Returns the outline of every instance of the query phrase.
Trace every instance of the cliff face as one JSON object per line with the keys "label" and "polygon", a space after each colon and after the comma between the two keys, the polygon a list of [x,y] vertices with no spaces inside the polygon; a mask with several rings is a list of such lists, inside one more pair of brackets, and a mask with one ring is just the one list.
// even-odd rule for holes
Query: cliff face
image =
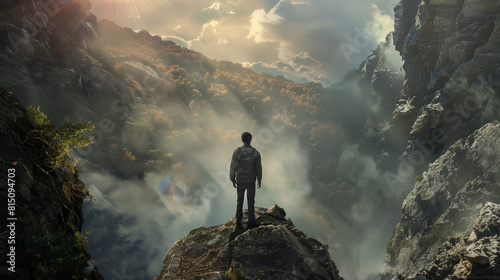
{"label": "cliff face", "polygon": [[[453,250],[457,250],[463,253],[463,248],[477,247],[479,240],[454,238],[458,235],[468,236],[474,231],[476,235],[479,228],[488,231],[489,225],[477,225],[485,222],[483,217],[474,226],[475,217],[480,211],[484,217],[491,207],[487,202],[500,203],[500,176],[498,168],[500,164],[500,146],[498,142],[500,135],[500,125],[487,124],[468,137],[455,143],[449,150],[430,165],[428,170],[422,174],[416,183],[414,188],[403,202],[403,217],[394,230],[394,234],[389,242],[382,279],[392,279],[398,275],[406,277],[422,275],[421,269],[427,269],[425,276],[436,273],[435,269],[426,268],[432,260],[442,258],[443,254],[454,255]],[[441,268],[440,277],[429,277],[426,279],[444,279],[452,273],[452,269]],[[478,235],[482,237],[488,236],[498,241],[499,236],[493,227],[488,235]],[[473,258],[463,273],[475,271],[472,267],[476,264]],[[460,253],[454,257],[454,265],[460,260]],[[455,248],[455,243],[463,243],[460,250]],[[496,250],[496,243],[491,243],[491,250]],[[489,275],[499,275],[491,270]],[[472,247],[466,247],[476,241]],[[492,268],[496,265],[493,261]]]}
{"label": "cliff face", "polygon": [[[498,1],[400,1],[395,8],[395,27],[394,42],[404,61],[405,81],[388,127],[377,136],[379,140],[397,147],[392,157],[402,152],[402,158],[406,159],[404,168],[415,171],[415,186],[403,202],[401,222],[395,226],[393,236],[389,242],[381,279],[409,278],[422,279],[442,279],[453,276],[461,277],[470,276],[498,275],[497,260],[495,256],[499,236],[494,232],[483,239],[468,236],[478,228],[491,226],[482,224],[481,216],[474,226],[475,217],[481,212],[482,217],[493,205],[486,202],[499,203],[500,178],[498,174],[498,166],[500,158],[498,140],[500,129],[496,124],[499,117],[498,69],[500,61],[500,5]],[[386,141],[392,133],[401,136]]]}
{"label": "cliff face", "polygon": [[[442,153],[457,140],[470,134],[485,124],[499,118],[499,103],[498,84],[500,80],[498,64],[500,60],[500,5],[499,1],[477,1],[473,0],[457,1],[402,1],[396,6],[395,45],[403,58],[406,77],[400,99],[393,113],[394,129],[408,136],[409,143],[398,143],[409,154],[423,149],[417,145],[430,138],[434,143],[436,152]],[[432,140],[435,133],[446,135],[443,141]]]}
{"label": "cliff face", "polygon": [[[246,275],[246,279],[342,279],[328,252],[328,247],[315,239],[309,237],[295,227],[292,221],[285,217],[286,213],[282,208],[275,205],[268,209],[260,207],[255,208],[256,221],[261,224],[258,228],[247,230],[236,228],[235,217],[221,226],[203,227],[192,230],[188,235],[175,243],[168,251],[163,260],[164,265],[161,271],[155,279],[236,279],[228,277],[235,274],[234,269],[230,270],[231,264],[241,264],[241,271]],[[245,220],[247,213],[245,209],[244,215]]]}
{"label": "cliff face", "polygon": [[[395,7],[395,30],[392,35],[395,48],[403,60],[404,80],[391,90],[383,92],[375,90],[377,97],[385,107],[383,111],[390,114],[383,117],[371,117],[365,126],[363,142],[368,144],[367,150],[376,146],[379,156],[385,153],[395,158],[401,155],[410,162],[419,173],[425,170],[427,164],[433,161],[459,139],[467,136],[487,123],[500,118],[498,107],[500,106],[499,86],[500,36],[500,4],[496,1],[442,1],[438,0],[428,1],[402,0]],[[376,67],[374,73],[381,72],[387,75],[396,71],[390,64],[385,63]],[[375,51],[373,55],[378,60],[384,60],[388,54]],[[378,88],[374,81],[368,84],[368,88]],[[385,80],[385,85],[393,85],[393,82]],[[357,75],[364,72],[357,70]],[[365,63],[374,60],[369,58]]]}
{"label": "cliff face", "polygon": [[[365,98],[379,102],[384,108],[381,113],[374,110],[370,111],[359,142],[359,151],[373,156],[382,170],[387,170],[398,175],[397,186],[411,189],[402,206],[402,220],[396,226],[388,245],[381,279],[444,279],[451,276],[478,275],[498,275],[496,264],[498,260],[489,253],[497,251],[498,235],[494,234],[482,241],[469,237],[473,229],[476,216],[488,202],[499,203],[500,178],[498,174],[499,152],[498,139],[500,112],[499,76],[500,54],[500,3],[496,1],[401,0],[395,8],[395,30],[389,38],[393,38],[395,48],[403,60],[404,78],[384,80],[385,90],[377,90],[376,76],[396,77],[397,69],[384,62],[391,53],[391,45],[387,42],[378,46],[373,53],[359,68],[348,75],[344,84],[355,83],[356,87],[365,89]],[[486,255],[471,253],[484,250]],[[385,45],[387,51],[381,52]],[[483,260],[481,269],[479,260]]]}
{"label": "cliff face", "polygon": [[500,243],[499,239],[500,229],[499,218],[500,220],[500,205],[487,202],[481,210],[470,235],[460,235],[450,239],[438,248],[437,252],[428,264],[427,264],[419,271],[417,276],[411,279],[417,280],[434,279],[451,279],[455,278],[459,279],[474,278],[478,279],[495,277],[500,275]]}
{"label": "cliff face", "polygon": [[0,26],[1,38],[0,43],[0,84],[15,94],[25,106],[33,104],[39,106],[52,117],[56,118],[80,114],[88,118],[94,114],[87,108],[88,104],[87,96],[116,94],[116,89],[111,76],[107,71],[111,67],[106,53],[97,32],[97,19],[90,11],[90,1],[86,0],[52,1],[39,1],[23,0],[21,1],[1,1],[0,6],[1,15]]}
{"label": "cliff face", "polygon": [[19,105],[18,100],[5,90],[1,89],[0,96],[0,195],[6,201],[9,197],[9,205],[3,203],[0,212],[1,219],[8,222],[8,228],[3,225],[0,233],[2,261],[0,279],[102,279],[90,256],[86,251],[86,234],[82,233],[83,217],[82,206],[86,188],[75,169],[50,168],[44,161],[38,160],[33,156],[38,151],[42,154],[47,151],[46,146],[36,139],[33,125],[29,120],[25,109]]}

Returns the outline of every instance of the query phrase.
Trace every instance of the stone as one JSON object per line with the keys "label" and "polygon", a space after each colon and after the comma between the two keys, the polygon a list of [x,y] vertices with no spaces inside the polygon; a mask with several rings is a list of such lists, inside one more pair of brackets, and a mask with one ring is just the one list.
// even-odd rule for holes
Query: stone
{"label": "stone", "polygon": [[474,228],[474,232],[477,238],[481,238],[483,237],[499,235],[500,233],[500,208],[498,204],[490,203],[492,202],[487,202],[481,210],[475,224]]}
{"label": "stone", "polygon": [[485,265],[489,265],[489,260],[487,256],[479,252],[475,251],[463,257],[467,258],[466,259],[472,263],[477,264],[484,266]]}
{"label": "stone", "polygon": [[266,209],[266,213],[272,216],[279,218],[284,219],[286,215],[286,213],[284,209],[276,205],[274,205],[267,210]]}

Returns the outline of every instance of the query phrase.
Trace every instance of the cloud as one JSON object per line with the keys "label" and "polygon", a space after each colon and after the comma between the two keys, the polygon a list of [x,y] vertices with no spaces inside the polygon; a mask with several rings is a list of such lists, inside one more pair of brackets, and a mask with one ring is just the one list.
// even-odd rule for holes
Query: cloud
{"label": "cloud", "polygon": [[377,5],[373,4],[372,5],[373,12],[372,10],[373,21],[368,24],[365,29],[365,32],[371,36],[375,41],[373,42],[377,43],[385,41],[385,38],[389,32],[393,31],[394,27],[394,21],[392,17],[386,14],[383,14]]}
{"label": "cloud", "polygon": [[263,34],[265,29],[263,25],[263,23],[270,23],[271,21],[267,18],[267,14],[264,9],[259,9],[254,11],[253,10],[250,21],[249,32],[247,36],[248,40],[253,38],[256,43],[269,42],[275,42],[275,40],[273,39],[265,38],[264,34]]}
{"label": "cloud", "polygon": [[[264,186],[257,193],[257,205],[267,207],[275,203],[285,208],[294,222],[310,236],[329,243],[335,261],[344,275],[352,275],[352,279],[361,279],[377,270],[383,261],[384,247],[391,234],[392,226],[386,218],[392,221],[398,217],[398,197],[401,193],[387,192],[386,179],[381,171],[376,169],[372,159],[354,155],[348,158],[356,168],[345,174],[359,172],[361,177],[350,180],[357,186],[352,195],[359,199],[351,205],[331,205],[328,191],[315,188],[305,179],[310,168],[310,159],[292,133],[272,131],[266,122],[245,114],[240,102],[224,85],[217,85],[217,90],[224,99],[230,111],[219,112],[220,109],[196,99],[187,109],[183,104],[172,103],[169,108],[162,108],[167,115],[179,118],[188,127],[173,130],[160,145],[163,150],[180,155],[181,167],[165,173],[148,173],[145,178],[126,180],[115,174],[106,174],[96,170],[82,175],[102,193],[86,223],[96,220],[96,235],[103,236],[100,243],[90,246],[97,251],[104,244],[116,244],[116,240],[124,240],[124,247],[109,247],[109,256],[122,256],[105,266],[120,271],[123,261],[129,274],[134,270],[140,271],[145,262],[127,261],[122,249],[148,261],[147,275],[155,275],[161,266],[161,258],[171,244],[197,226],[208,226],[226,222],[235,212],[235,192],[228,183],[227,172],[231,152],[239,143],[238,134],[245,129],[254,132],[255,145],[263,155],[265,170]],[[161,1],[151,0],[148,5],[155,8],[135,13],[144,15],[140,20],[115,19],[120,25],[137,24],[133,29],[145,29],[201,52],[211,58],[241,62],[245,66],[256,71],[285,76],[299,82],[319,81],[327,85],[342,78],[344,73],[358,66],[391,27],[391,7],[386,0],[357,1],[322,0],[297,2],[285,1],[242,1],[220,2],[220,9],[215,9],[213,2]],[[171,197],[159,196],[157,184],[171,174],[178,184]],[[339,241],[330,236],[329,224],[351,226],[347,232],[351,234],[341,246],[336,247]],[[340,47],[348,43],[357,50],[349,57],[345,56]],[[98,222],[103,213],[112,213],[112,219]],[[345,211],[354,213],[351,220],[342,215]],[[97,10],[103,1],[93,1],[93,8]],[[263,120],[272,120],[272,115],[265,115]],[[349,166],[345,159],[338,165]],[[369,262],[365,256],[374,256]],[[145,203],[144,210],[138,209]]]}
{"label": "cloud", "polygon": [[308,52],[302,52],[290,58],[290,60],[294,65],[305,66],[316,67],[321,66],[321,62],[318,61],[311,57]]}
{"label": "cloud", "polygon": [[[193,43],[204,41],[212,43],[216,42],[219,44],[225,44],[229,41],[223,36],[219,36],[217,33],[217,27],[220,23],[216,20],[212,20],[202,25],[202,29],[199,35],[195,38],[190,40],[186,40],[181,37],[173,35],[167,36],[162,36],[162,39],[167,40],[172,40],[179,41],[185,44],[189,48],[193,47]],[[179,29],[182,25],[178,25],[175,29]]]}
{"label": "cloud", "polygon": [[[302,52],[292,56],[284,56],[283,54],[282,59],[268,64],[262,61],[253,63],[247,62],[241,64],[245,67],[250,68],[258,73],[262,73],[264,72],[275,75],[282,75],[297,82],[308,82],[312,81],[322,83],[324,78],[323,76],[316,74],[316,70],[323,64],[310,56],[308,52]],[[282,51],[282,53],[286,53],[286,51]]]}
{"label": "cloud", "polygon": [[221,8],[221,3],[219,2],[215,2],[213,3],[208,7],[204,8],[202,9],[204,10],[220,10]]}
{"label": "cloud", "polygon": [[[292,56],[307,52],[315,61],[320,61],[321,65],[314,67],[305,64],[312,76],[294,76],[289,73],[281,73],[299,81],[314,81],[318,78],[327,85],[342,79],[344,74],[356,67],[385,36],[391,29],[392,6],[396,5],[397,0],[368,0],[352,1],[334,0],[298,1],[282,0],[273,2],[261,0],[251,1],[201,1],[189,2],[180,0],[164,1],[156,0],[148,1],[148,5],[134,5],[116,2],[111,6],[108,1],[92,0],[93,10],[100,18],[107,17],[124,26],[134,25],[132,29],[144,29],[180,44],[201,52],[210,58],[243,63],[247,62],[254,63],[261,61],[269,65],[277,61],[289,62]],[[128,19],[131,10],[135,14],[142,14],[141,18]],[[218,23],[216,27],[209,24],[214,21]],[[350,52],[346,54],[346,44]],[[361,38],[362,44],[356,44]],[[179,24],[183,27],[175,29]]]}

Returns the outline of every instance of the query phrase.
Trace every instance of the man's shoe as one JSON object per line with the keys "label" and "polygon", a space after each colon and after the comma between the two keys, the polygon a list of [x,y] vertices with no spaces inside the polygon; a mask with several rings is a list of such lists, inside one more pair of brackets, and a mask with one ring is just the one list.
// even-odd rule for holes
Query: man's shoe
{"label": "man's shoe", "polygon": [[250,222],[252,223],[248,223],[248,229],[250,229],[255,228],[260,226],[260,224],[256,222]]}

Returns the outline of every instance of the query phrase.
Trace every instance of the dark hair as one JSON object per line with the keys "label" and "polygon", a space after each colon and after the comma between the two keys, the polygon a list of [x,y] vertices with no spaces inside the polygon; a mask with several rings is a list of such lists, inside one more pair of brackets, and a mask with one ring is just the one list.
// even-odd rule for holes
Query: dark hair
{"label": "dark hair", "polygon": [[250,143],[252,139],[252,135],[248,132],[243,132],[241,136],[242,142],[247,144],[251,144]]}

